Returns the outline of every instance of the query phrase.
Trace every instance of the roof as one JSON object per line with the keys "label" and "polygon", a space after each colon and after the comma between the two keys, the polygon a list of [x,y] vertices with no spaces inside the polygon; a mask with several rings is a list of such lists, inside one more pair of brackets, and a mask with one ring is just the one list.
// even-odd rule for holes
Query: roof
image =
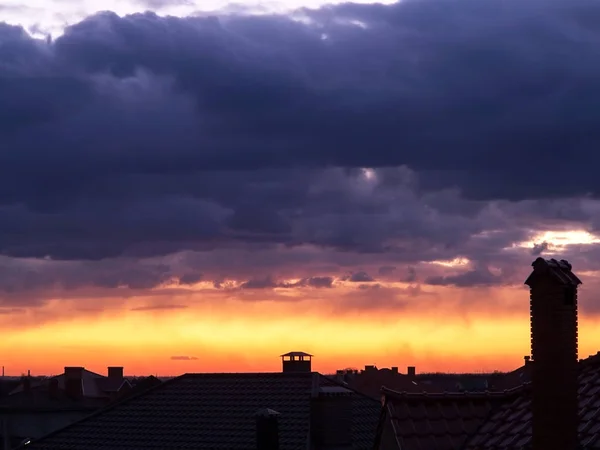
{"label": "roof", "polygon": [[[318,387],[336,386],[336,383],[316,373],[232,373],[228,374],[186,374],[163,383],[140,394],[130,397],[69,426],[31,443],[27,448],[33,450],[84,449],[88,450],[105,449],[179,449],[225,449],[230,450],[255,448],[255,413],[266,408],[280,412],[280,450],[306,449],[310,426],[311,398],[315,380]],[[353,418],[352,434],[355,449],[372,449],[381,407],[379,402],[353,392],[352,408]]]}
{"label": "roof", "polygon": [[[81,372],[82,376],[82,382],[83,396],[91,398],[107,398],[109,394],[117,392],[125,385],[130,384],[125,378],[110,378],[100,374],[82,368]],[[38,380],[30,383],[32,388],[47,386],[51,379],[57,380],[59,390],[65,390],[65,373],[46,379]],[[17,386],[10,392],[11,395],[23,392],[24,388],[22,379]]]}
{"label": "roof", "polygon": [[347,382],[349,387],[357,391],[374,398],[381,399],[381,387],[385,386],[393,390],[402,391],[415,392],[430,391],[431,389],[426,386],[419,383],[406,375],[398,373],[386,368],[383,369],[367,371],[349,377]]}
{"label": "roof", "polygon": [[[430,394],[422,393],[401,393],[383,389],[385,404],[383,421],[390,420],[399,446],[403,450],[521,450],[529,448],[531,441],[531,383],[525,383],[519,387],[501,392],[455,393]],[[580,443],[583,449],[600,449],[600,352],[579,362],[579,396],[580,420],[579,433]]]}
{"label": "roof", "polygon": [[566,285],[577,286],[583,283],[572,271],[572,265],[566,260],[546,259],[539,257],[532,263],[534,270],[526,280],[524,284],[531,285],[538,273],[548,273],[556,280],[562,284]]}
{"label": "roof", "polygon": [[51,393],[47,384],[43,385],[32,386],[29,391],[21,391],[11,394],[0,399],[0,410],[21,411],[91,411],[95,410],[107,404],[107,400],[103,398],[94,398],[84,397],[77,399],[69,397],[64,390],[58,390],[55,392]]}
{"label": "roof", "polygon": [[[530,389],[526,389],[521,396],[516,398],[511,402],[506,402],[500,407],[494,411],[478,431],[471,438],[463,450],[480,450],[525,449],[531,442],[531,404]],[[578,380],[579,384],[579,415],[580,419],[579,432],[579,440],[583,449],[600,448],[600,351],[599,353],[579,362],[580,371]]]}
{"label": "roof", "polygon": [[445,393],[402,393],[383,388],[382,392],[385,396],[385,411],[391,421],[392,427],[399,447],[403,450],[418,450],[422,449],[441,450],[458,450],[463,446],[469,437],[475,433],[489,415],[493,408],[506,401],[507,394],[495,392]]}
{"label": "roof", "polygon": [[291,357],[304,356],[313,357],[313,355],[303,352],[297,351],[294,351],[290,352],[280,355],[280,357],[284,357],[288,356]]}

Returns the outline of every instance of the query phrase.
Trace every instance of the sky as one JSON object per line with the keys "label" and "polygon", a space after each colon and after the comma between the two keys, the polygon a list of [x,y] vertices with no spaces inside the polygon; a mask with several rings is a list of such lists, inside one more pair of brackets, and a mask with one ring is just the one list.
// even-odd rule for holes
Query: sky
{"label": "sky", "polygon": [[313,368],[326,373],[344,367],[415,365],[418,371],[514,370],[529,353],[529,296],[524,282],[537,256],[569,260],[580,279],[580,358],[600,350],[600,183],[599,179],[600,5],[596,0],[407,0],[389,4],[301,2],[243,3],[142,0],[134,1],[0,0],[0,145],[0,355],[7,374],[54,374],[71,364],[104,373],[108,365],[123,365],[127,374],[173,375],[186,372],[279,371],[279,354],[294,350],[315,354]]}

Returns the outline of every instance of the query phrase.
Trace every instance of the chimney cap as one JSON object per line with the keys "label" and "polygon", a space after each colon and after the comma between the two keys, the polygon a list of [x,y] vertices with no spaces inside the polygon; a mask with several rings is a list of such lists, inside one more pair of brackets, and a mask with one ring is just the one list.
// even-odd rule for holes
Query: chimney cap
{"label": "chimney cap", "polygon": [[582,284],[582,282],[572,271],[572,265],[566,260],[546,259],[539,257],[532,263],[533,271],[527,279],[524,284],[531,286],[532,283],[538,274],[548,274],[561,284],[575,286]]}
{"label": "chimney cap", "polygon": [[307,357],[305,356],[312,357],[314,356],[312,355],[304,352],[298,351],[293,351],[291,352],[290,352],[280,355],[280,357],[291,357],[302,356]]}
{"label": "chimney cap", "polygon": [[265,417],[263,418],[272,417],[277,417],[281,415],[280,413],[272,409],[268,408],[262,408],[264,409],[260,409],[255,413],[255,417]]}

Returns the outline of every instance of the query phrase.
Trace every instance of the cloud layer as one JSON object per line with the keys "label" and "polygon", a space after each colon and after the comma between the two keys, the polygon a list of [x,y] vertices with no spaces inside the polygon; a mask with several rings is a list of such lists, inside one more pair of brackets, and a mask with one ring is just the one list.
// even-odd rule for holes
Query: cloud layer
{"label": "cloud layer", "polygon": [[[182,289],[204,281],[225,290],[333,288],[345,282],[366,296],[382,282],[407,284],[411,295],[419,295],[421,284],[464,287],[518,284],[532,257],[552,249],[550,243],[539,241],[523,249],[516,244],[532,240],[536,230],[583,229],[595,233],[600,222],[599,184],[596,177],[600,64],[598,57],[600,5],[591,0],[545,1],[406,0],[391,6],[349,4],[299,11],[293,16],[160,17],[152,13],[120,17],[110,12],[94,15],[69,28],[55,41],[35,40],[19,27],[0,24],[0,235],[0,289],[7,295],[59,286],[62,290],[86,287],[147,289],[177,282]],[[593,270],[598,249],[593,244],[576,249],[581,267]],[[437,264],[459,258],[467,264]]]}

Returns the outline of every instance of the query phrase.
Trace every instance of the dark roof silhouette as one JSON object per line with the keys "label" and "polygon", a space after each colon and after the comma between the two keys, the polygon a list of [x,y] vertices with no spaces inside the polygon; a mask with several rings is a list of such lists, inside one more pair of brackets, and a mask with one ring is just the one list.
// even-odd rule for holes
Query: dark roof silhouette
{"label": "dark roof silhouette", "polygon": [[381,387],[385,386],[391,389],[399,391],[418,392],[429,391],[436,388],[433,386],[429,386],[420,384],[406,375],[395,372],[387,368],[375,369],[357,374],[351,379],[347,380],[347,385],[351,388],[357,391],[374,398],[381,399]]}
{"label": "dark roof silhouette", "polygon": [[[111,393],[117,392],[124,385],[130,384],[127,379],[112,379],[92,371],[82,368],[81,372],[82,382],[83,396],[91,398],[105,398]],[[47,385],[51,379],[57,380],[59,390],[65,390],[65,374],[63,373],[47,379],[36,381],[31,383],[32,388],[35,388]],[[24,386],[21,380],[18,386],[11,391],[11,394],[16,394],[24,391]]]}
{"label": "dark roof silhouette", "polygon": [[42,384],[30,388],[28,391],[19,391],[13,394],[8,395],[0,399],[0,410],[15,412],[52,411],[93,411],[106,405],[108,401],[103,398],[92,398],[88,397],[72,398],[65,393],[64,389],[51,393],[48,384]]}
{"label": "dark roof silhouette", "polygon": [[[280,413],[280,450],[306,449],[310,428],[311,406],[311,392],[317,387],[340,387],[337,383],[317,373],[227,373],[223,374],[185,374],[104,409],[83,420],[31,443],[25,448],[33,450],[56,450],[68,448],[73,450],[120,449],[224,449],[231,450],[256,448],[255,414],[259,409],[270,408]],[[352,436],[354,449],[372,449],[381,408],[381,403],[354,392],[352,405],[353,421]]]}
{"label": "dark roof silhouette", "polygon": [[[385,396],[385,405],[376,441],[381,442],[383,425],[389,422],[393,430],[397,447],[406,450],[434,449],[439,450],[520,450],[530,448],[531,438],[531,384],[526,382],[522,386],[501,392],[451,393],[400,393],[383,388],[382,392]],[[579,438],[582,449],[600,449],[600,352],[579,362],[579,403],[580,415]]]}

